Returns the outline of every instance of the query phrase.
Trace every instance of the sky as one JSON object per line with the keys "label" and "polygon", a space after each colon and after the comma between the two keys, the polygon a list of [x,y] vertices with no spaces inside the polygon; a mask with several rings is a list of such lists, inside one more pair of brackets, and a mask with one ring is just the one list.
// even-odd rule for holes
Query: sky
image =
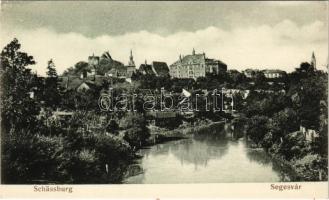
{"label": "sky", "polygon": [[23,2],[1,2],[0,19],[0,45],[1,49],[14,38],[18,39],[22,45],[22,49],[34,57],[37,63],[31,68],[39,74],[44,75],[46,71],[47,60],[53,59],[59,73],[72,66],[79,61],[86,61],[91,54],[99,55],[108,50],[113,59],[128,63],[130,50],[133,50],[134,60],[137,65],[145,62],[164,61],[169,65],[176,61],[180,55],[190,55],[194,47],[197,53],[205,52],[207,57],[221,60],[228,65],[228,69],[243,70],[247,68],[270,69],[281,69],[289,72],[298,67],[301,62],[310,61],[312,52],[315,52],[319,69],[324,69],[328,61],[328,2],[300,1],[295,1],[233,2],[226,1],[220,2],[188,2],[114,1],[109,2],[105,1],[31,1]]}

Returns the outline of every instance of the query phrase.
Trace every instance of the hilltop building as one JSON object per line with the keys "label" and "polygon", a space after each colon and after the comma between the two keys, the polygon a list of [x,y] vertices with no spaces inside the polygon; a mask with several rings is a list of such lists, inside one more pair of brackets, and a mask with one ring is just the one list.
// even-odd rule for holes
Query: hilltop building
{"label": "hilltop building", "polygon": [[93,55],[88,57],[88,67],[90,70],[90,72],[85,72],[81,75],[82,77],[91,76],[95,76],[96,74],[96,69],[97,69],[99,65],[100,58],[99,56],[95,56],[93,53]]}
{"label": "hilltop building", "polygon": [[93,53],[93,55],[88,57],[88,62],[89,66],[96,67],[99,65],[100,57],[99,56],[95,56]]}
{"label": "hilltop building", "polygon": [[206,57],[205,53],[200,54],[196,54],[194,48],[191,55],[182,56],[180,55],[178,60],[171,65],[170,66],[170,74],[172,77],[181,78],[193,78],[195,79],[199,77],[205,77],[207,73],[213,73],[218,74],[221,70],[226,71],[227,69],[227,65],[221,61],[220,60],[212,59]]}
{"label": "hilltop building", "polygon": [[147,61],[145,61],[145,63],[140,65],[139,69],[138,70],[141,74],[146,75],[152,75],[161,77],[168,76],[169,76],[169,69],[168,65],[164,62],[157,61],[153,61],[151,64],[147,64]]}
{"label": "hilltop building", "polygon": [[121,65],[117,65],[113,67],[106,73],[107,76],[111,76],[117,78],[131,78],[132,74],[135,72],[136,68],[135,63],[133,57],[132,51],[130,51],[129,62],[128,60],[128,65],[123,65],[121,62]]}

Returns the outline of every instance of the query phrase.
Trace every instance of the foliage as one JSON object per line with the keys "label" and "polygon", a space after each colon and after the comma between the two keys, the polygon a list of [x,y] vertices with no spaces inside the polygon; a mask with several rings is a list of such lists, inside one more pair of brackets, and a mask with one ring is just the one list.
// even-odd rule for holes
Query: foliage
{"label": "foliage", "polygon": [[146,140],[149,138],[150,134],[148,129],[146,126],[146,120],[144,116],[140,114],[134,113],[128,113],[125,118],[123,118],[120,122],[120,126],[125,132],[124,139],[134,148],[138,148],[145,144]]}
{"label": "foliage", "polygon": [[2,88],[1,101],[1,133],[2,159],[3,163],[2,166],[6,165],[6,167],[2,167],[1,172],[3,180],[13,183],[17,181],[23,181],[31,178],[31,168],[33,165],[28,159],[29,157],[22,154],[27,154],[30,156],[39,154],[35,151],[37,139],[33,134],[38,132],[38,122],[35,116],[38,114],[39,108],[35,101],[29,97],[29,94],[32,90],[32,83],[33,77],[29,69],[25,68],[29,65],[35,64],[32,56],[20,51],[21,46],[17,39],[13,39],[2,51],[0,55],[1,67],[1,84]]}
{"label": "foliage", "polygon": [[285,108],[287,109],[282,110],[277,113],[275,113],[272,119],[269,124],[271,132],[273,136],[273,141],[275,142],[279,140],[281,138],[290,133],[298,130],[299,128],[299,126],[297,114],[294,110],[290,108]]}
{"label": "foliage", "polygon": [[45,80],[45,86],[44,95],[45,105],[54,109],[56,109],[60,104],[61,98],[59,88],[59,80],[54,63],[51,59],[48,63],[47,70],[48,68],[47,75],[47,76]]}
{"label": "foliage", "polygon": [[111,119],[109,123],[106,130],[107,130],[107,132],[114,134],[118,134],[119,126],[118,124],[115,120]]}
{"label": "foliage", "polygon": [[247,134],[256,144],[260,144],[263,139],[264,139],[265,135],[269,132],[267,123],[269,119],[265,116],[256,115],[252,117],[251,117],[247,125],[247,131],[246,129]]}
{"label": "foliage", "polygon": [[290,133],[283,138],[283,142],[280,144],[279,148],[279,152],[285,159],[290,160],[294,158],[300,158],[307,154],[306,153],[310,151],[309,146],[305,140],[305,139],[304,135],[300,132],[297,131],[297,132]]}
{"label": "foliage", "polygon": [[73,75],[78,76],[80,76],[82,74],[87,75],[88,72],[91,72],[91,68],[90,70],[88,63],[83,61],[79,61],[81,62],[76,63],[74,66],[69,68],[63,72],[63,76]]}

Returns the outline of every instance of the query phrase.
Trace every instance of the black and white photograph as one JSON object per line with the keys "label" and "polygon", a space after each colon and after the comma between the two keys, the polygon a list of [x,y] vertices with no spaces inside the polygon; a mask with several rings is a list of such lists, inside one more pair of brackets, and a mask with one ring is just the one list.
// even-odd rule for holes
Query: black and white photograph
{"label": "black and white photograph", "polygon": [[45,185],[34,190],[61,190],[47,186],[56,185],[110,184],[121,185],[146,184],[269,183],[273,183],[268,189],[281,191],[279,185],[287,183],[293,189],[301,189],[293,182],[328,182],[328,1],[134,1],[1,1],[0,17],[1,135],[1,185]]}

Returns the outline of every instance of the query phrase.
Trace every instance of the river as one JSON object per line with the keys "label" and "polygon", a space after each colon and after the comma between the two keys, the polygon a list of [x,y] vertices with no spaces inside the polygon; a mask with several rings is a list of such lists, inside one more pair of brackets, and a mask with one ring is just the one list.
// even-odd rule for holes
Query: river
{"label": "river", "polygon": [[237,138],[226,134],[225,137],[214,134],[195,134],[186,139],[168,142],[152,146],[148,149],[143,149],[139,152],[143,157],[137,160],[135,164],[130,167],[130,171],[122,183],[135,184],[143,183],[148,184],[156,183],[160,184],[165,183],[219,183],[242,182],[275,182],[284,181],[287,177],[282,172],[282,167],[272,161],[268,155],[261,149],[249,148],[244,137]]}

